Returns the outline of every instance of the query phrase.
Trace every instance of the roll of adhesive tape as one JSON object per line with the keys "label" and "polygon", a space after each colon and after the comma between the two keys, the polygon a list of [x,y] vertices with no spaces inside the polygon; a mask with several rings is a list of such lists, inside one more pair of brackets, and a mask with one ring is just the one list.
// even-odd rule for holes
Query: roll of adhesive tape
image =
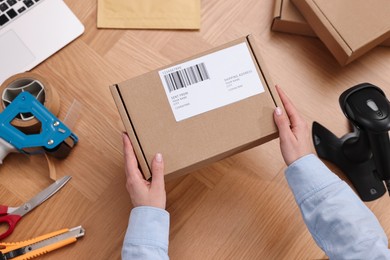
{"label": "roll of adhesive tape", "polygon": [[[12,101],[19,93],[27,91],[37,98],[48,110],[56,116],[58,115],[60,107],[60,101],[58,93],[55,90],[43,77],[34,73],[28,72],[17,74],[4,81],[0,88],[1,98],[0,112],[2,112]],[[39,133],[41,129],[41,124],[32,113],[22,113],[15,117],[11,124],[23,132],[27,134]]]}

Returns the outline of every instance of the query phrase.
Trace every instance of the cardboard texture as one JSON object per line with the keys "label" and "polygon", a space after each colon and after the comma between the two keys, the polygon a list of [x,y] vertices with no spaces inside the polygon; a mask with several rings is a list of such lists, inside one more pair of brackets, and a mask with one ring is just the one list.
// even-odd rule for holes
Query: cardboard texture
{"label": "cardboard texture", "polygon": [[[294,34],[313,37],[317,37],[317,36],[305,19],[299,11],[291,1],[292,0],[275,0],[274,12],[273,21],[271,29],[274,31]],[[390,38],[379,44],[382,46],[390,47]]]}
{"label": "cardboard texture", "polygon": [[308,36],[316,37],[316,35],[310,26],[305,19],[301,14],[296,8],[290,0],[276,0],[275,3],[273,20],[271,29],[274,31],[289,33],[301,35]]}
{"label": "cardboard texture", "polygon": [[345,65],[361,56],[379,44],[390,38],[390,21],[389,17],[390,9],[390,1],[384,0],[369,1],[363,0],[292,0],[292,1],[305,18],[319,38],[320,38],[341,65]]}
{"label": "cardboard texture", "polygon": [[[151,175],[151,160],[158,151],[163,154],[166,178],[170,179],[190,172],[231,155],[254,147],[278,137],[277,129],[273,120],[273,113],[275,108],[280,102],[273,84],[256,49],[256,45],[252,36],[248,36],[187,59],[165,67],[165,69],[202,57],[239,45],[247,47],[249,55],[248,61],[255,69],[252,75],[259,79],[264,88],[264,92],[218,108],[196,115],[180,121],[176,121],[161,79],[159,74],[164,68],[156,70],[118,84],[110,86],[111,91],[127,132],[131,140],[142,171],[147,180]],[[230,64],[234,69],[236,68],[235,64]],[[241,68],[237,68],[239,74]]]}
{"label": "cardboard texture", "polygon": [[128,0],[98,0],[97,21],[97,28],[123,28],[146,29],[200,29],[200,0],[188,0],[184,1],[180,0],[168,0],[164,1],[158,0],[144,0],[140,1]]}

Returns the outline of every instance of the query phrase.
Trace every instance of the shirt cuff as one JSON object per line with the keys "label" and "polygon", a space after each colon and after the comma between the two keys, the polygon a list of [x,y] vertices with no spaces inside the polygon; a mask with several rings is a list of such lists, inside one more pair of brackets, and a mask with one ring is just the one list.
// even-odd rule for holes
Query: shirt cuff
{"label": "shirt cuff", "polygon": [[125,241],[135,245],[157,246],[162,248],[168,251],[169,237],[169,220],[170,216],[167,211],[159,208],[146,206],[140,206],[132,209],[130,216],[127,232],[125,237]]}
{"label": "shirt cuff", "polygon": [[318,157],[313,154],[309,154],[297,160],[290,165],[286,170],[285,175],[289,185],[295,197],[297,203],[300,205],[304,200],[320,190],[332,184],[337,182],[341,182],[341,179],[332,172],[329,169]]}

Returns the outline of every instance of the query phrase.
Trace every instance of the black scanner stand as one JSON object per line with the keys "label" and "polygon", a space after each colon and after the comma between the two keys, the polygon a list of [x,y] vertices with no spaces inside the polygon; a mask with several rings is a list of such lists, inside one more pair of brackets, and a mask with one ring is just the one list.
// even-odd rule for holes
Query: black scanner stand
{"label": "black scanner stand", "polygon": [[390,104],[382,90],[374,85],[367,83],[363,83],[353,87],[342,93],[339,99],[340,106],[345,115],[349,119],[354,131],[339,138],[319,123],[314,122],[312,128],[312,134],[314,146],[319,157],[333,163],[341,169],[351,182],[360,197],[364,201],[371,201],[379,198],[386,192],[386,188],[390,191],[390,143],[389,139],[390,121]]}

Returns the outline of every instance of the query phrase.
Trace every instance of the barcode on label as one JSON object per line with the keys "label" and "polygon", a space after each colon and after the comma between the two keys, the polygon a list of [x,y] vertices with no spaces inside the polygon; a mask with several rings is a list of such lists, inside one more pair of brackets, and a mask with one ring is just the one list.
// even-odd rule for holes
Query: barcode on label
{"label": "barcode on label", "polygon": [[166,75],[164,75],[165,80],[168,87],[169,91],[170,92],[186,87],[205,80],[210,79],[207,69],[204,63],[199,63],[199,64],[186,68],[182,69]]}

